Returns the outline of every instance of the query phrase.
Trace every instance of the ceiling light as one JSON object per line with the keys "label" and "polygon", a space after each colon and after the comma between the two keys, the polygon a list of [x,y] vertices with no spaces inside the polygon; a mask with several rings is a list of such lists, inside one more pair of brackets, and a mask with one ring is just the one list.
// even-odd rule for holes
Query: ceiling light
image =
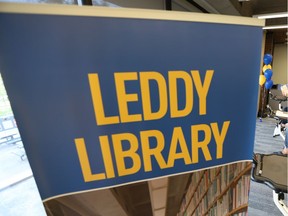
{"label": "ceiling light", "polygon": [[283,29],[288,28],[288,25],[276,25],[274,26],[266,26],[262,28],[264,29]]}
{"label": "ceiling light", "polygon": [[153,216],[164,216],[166,211],[166,205],[168,189],[168,177],[164,177],[166,178],[162,178],[154,180],[148,181],[149,190],[151,203],[153,214]]}
{"label": "ceiling light", "polygon": [[260,19],[266,19],[279,18],[288,17],[288,13],[286,12],[280,12],[282,13],[277,13],[265,14],[253,15],[253,17]]}

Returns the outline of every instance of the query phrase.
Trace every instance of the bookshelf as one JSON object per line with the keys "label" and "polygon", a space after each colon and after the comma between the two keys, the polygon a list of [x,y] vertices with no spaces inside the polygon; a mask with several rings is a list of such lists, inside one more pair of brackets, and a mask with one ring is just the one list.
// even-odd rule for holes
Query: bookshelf
{"label": "bookshelf", "polygon": [[205,216],[224,215],[228,216],[233,215],[247,215],[248,203],[248,196],[250,185],[250,174],[252,166],[252,162],[239,162],[236,163],[192,173],[188,182],[186,193],[183,197],[178,216]]}

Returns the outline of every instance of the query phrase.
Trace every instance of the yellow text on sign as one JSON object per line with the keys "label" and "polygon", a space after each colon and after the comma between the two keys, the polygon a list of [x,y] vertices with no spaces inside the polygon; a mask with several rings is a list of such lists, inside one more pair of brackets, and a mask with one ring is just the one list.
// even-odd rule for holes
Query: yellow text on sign
{"label": "yellow text on sign", "polygon": [[[131,133],[112,134],[111,137],[107,135],[98,137],[103,158],[99,162],[99,158],[89,158],[84,137],[75,139],[75,143],[84,179],[85,183],[86,182],[115,178],[117,176],[124,176],[136,174],[142,168],[146,172],[154,171],[152,169],[163,169],[172,168],[176,160],[182,160],[185,165],[194,164],[199,163],[199,153],[202,152],[205,161],[209,161],[215,159],[221,159],[223,156],[223,145],[230,125],[230,121],[225,121],[220,128],[218,123],[216,123],[193,125],[190,128],[191,143],[187,143],[187,134],[185,136],[181,127],[174,127],[171,140],[165,140],[164,134],[159,130],[152,130],[140,131],[139,134],[140,139],[138,139],[136,135]],[[91,163],[100,163],[100,166],[104,166],[104,172],[92,173],[91,167]],[[168,158],[166,161],[163,152],[165,146],[169,146],[169,151]],[[133,163],[129,167],[125,164],[125,159],[129,159]],[[157,167],[152,167],[152,157],[157,161]],[[151,147],[150,142],[151,139],[156,140],[156,146]],[[124,150],[123,145],[124,142],[129,144],[129,148]],[[212,153],[210,149],[214,145],[216,145],[216,151]],[[200,133],[204,134],[204,139],[200,139],[199,135]],[[115,159],[116,165],[113,165],[113,158]],[[113,140],[110,146],[109,140]],[[114,151],[110,151],[112,146]]]}
{"label": "yellow text on sign", "polygon": [[[128,72],[114,73],[115,87],[117,98],[118,113],[113,115],[107,115],[105,112],[105,107],[103,101],[102,92],[98,73],[89,74],[88,76],[97,126],[122,123],[146,121],[147,120],[155,120],[163,118],[170,109],[170,118],[178,118],[188,116],[193,111],[194,99],[199,100],[199,115],[206,115],[207,111],[207,98],[214,71],[212,70],[207,70],[202,79],[198,70],[193,70],[189,73],[185,71],[168,71],[168,80],[167,82],[162,74],[156,71],[134,72]],[[179,81],[183,81],[185,89],[185,106],[179,109],[178,92],[179,87],[178,85]],[[140,87],[140,93],[126,93],[127,86],[133,82],[137,82]],[[129,110],[129,103],[141,103],[142,109],[137,113],[132,114]],[[158,110],[152,111],[152,104],[151,95],[157,94],[155,92],[159,92],[157,104],[159,104]],[[157,84],[158,91],[151,88],[151,81]],[[195,87],[196,92],[193,91]],[[141,95],[141,102],[139,99]]]}

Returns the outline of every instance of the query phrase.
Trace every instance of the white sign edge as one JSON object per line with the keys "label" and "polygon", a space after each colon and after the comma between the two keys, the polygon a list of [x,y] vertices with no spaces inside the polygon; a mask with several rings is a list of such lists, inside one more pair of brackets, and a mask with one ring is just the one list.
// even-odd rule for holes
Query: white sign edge
{"label": "white sign edge", "polygon": [[198,22],[208,23],[231,24],[239,25],[256,26],[262,27],[265,26],[265,20],[261,20],[256,18],[248,17],[236,16],[224,15],[212,14],[189,12],[168,11],[162,10],[156,10],[124,8],[113,8],[109,7],[89,6],[68,5],[54,4],[42,4],[20,3],[6,3],[0,2],[0,13],[32,14],[47,15],[57,15],[97,17],[125,18],[131,18],[159,20],[181,21]]}

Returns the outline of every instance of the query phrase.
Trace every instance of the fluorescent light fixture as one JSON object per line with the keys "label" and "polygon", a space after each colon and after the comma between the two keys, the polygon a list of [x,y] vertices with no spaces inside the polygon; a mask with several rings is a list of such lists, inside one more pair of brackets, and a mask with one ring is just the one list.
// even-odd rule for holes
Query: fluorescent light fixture
{"label": "fluorescent light fixture", "polygon": [[273,26],[267,26],[263,27],[264,30],[267,29],[265,30],[270,29],[285,29],[286,28],[287,30],[288,26],[288,25],[277,25]]}
{"label": "fluorescent light fixture", "polygon": [[151,203],[153,214],[153,216],[165,216],[166,209],[166,205],[168,189],[168,177],[164,177],[166,178],[162,178],[154,180],[148,181],[149,190]]}
{"label": "fluorescent light fixture", "polygon": [[266,19],[281,18],[288,17],[288,12],[281,12],[279,13],[264,14],[254,15],[252,16],[259,19]]}

